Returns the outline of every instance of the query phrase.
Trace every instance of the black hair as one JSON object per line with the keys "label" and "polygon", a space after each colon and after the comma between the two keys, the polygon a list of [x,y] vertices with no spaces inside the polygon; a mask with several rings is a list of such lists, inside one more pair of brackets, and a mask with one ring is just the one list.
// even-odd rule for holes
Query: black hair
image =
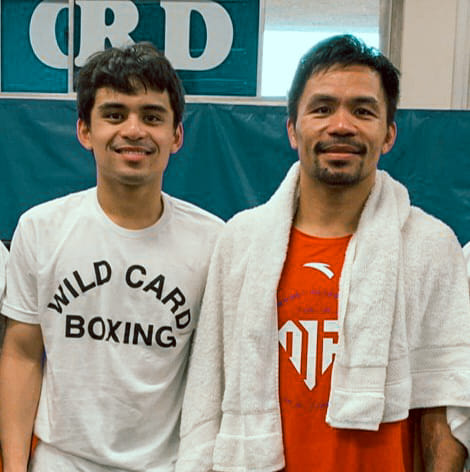
{"label": "black hair", "polygon": [[324,71],[336,66],[365,65],[376,71],[380,76],[385,96],[387,108],[387,125],[393,124],[399,97],[399,80],[400,72],[379,50],[368,46],[361,40],[349,34],[330,37],[320,42],[310,49],[301,59],[298,66],[290,89],[288,93],[288,114],[291,121],[295,122],[297,118],[298,104],[307,82],[311,76],[319,72]]}
{"label": "black hair", "polygon": [[160,92],[167,91],[169,95],[170,101],[174,116],[174,128],[182,121],[185,103],[183,86],[175,71],[167,58],[149,42],[142,42],[120,48],[111,47],[105,50],[92,54],[76,76],[76,84],[78,116],[90,127],[91,111],[95,102],[96,93],[99,88],[108,87],[121,93],[134,94],[141,88],[155,90]]}

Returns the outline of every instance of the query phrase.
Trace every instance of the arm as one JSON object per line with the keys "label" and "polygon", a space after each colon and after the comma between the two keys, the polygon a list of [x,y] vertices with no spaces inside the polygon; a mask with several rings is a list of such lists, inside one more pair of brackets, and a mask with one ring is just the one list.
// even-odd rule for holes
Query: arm
{"label": "arm", "polygon": [[445,407],[429,408],[420,410],[420,417],[419,424],[420,438],[424,467],[425,472],[463,472],[466,455],[466,449],[452,434],[447,422],[446,411]]}
{"label": "arm", "polygon": [[0,359],[0,436],[2,447],[4,472],[26,472],[31,438],[41,388],[43,344],[41,332],[39,325],[27,324],[8,320],[3,347]]}

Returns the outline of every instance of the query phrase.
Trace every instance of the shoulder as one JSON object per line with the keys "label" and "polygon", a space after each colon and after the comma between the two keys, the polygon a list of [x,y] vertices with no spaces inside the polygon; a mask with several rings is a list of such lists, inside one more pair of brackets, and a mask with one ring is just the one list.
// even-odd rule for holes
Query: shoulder
{"label": "shoulder", "polygon": [[93,188],[83,191],[74,193],[42,203],[31,208],[21,215],[20,217],[12,239],[12,247],[20,245],[25,245],[34,247],[37,242],[42,245],[46,243],[53,245],[72,227],[86,227],[86,221],[84,224],[84,216],[93,213],[84,208],[85,202],[89,202],[95,189]]}
{"label": "shoulder", "polygon": [[217,216],[202,208],[194,204],[167,194],[163,192],[164,199],[170,202],[175,212],[183,214],[183,215],[196,218],[201,221],[204,221],[220,226],[223,224],[223,220]]}
{"label": "shoulder", "polygon": [[170,206],[170,215],[171,227],[177,231],[184,240],[189,241],[193,244],[202,244],[205,246],[212,246],[219,235],[224,225],[224,221],[215,215],[189,202],[170,196],[167,194],[163,194],[164,204]]}
{"label": "shoulder", "polygon": [[450,274],[460,270],[459,268],[464,265],[463,253],[459,242],[455,234],[451,228],[439,219],[416,207],[412,207],[410,215],[403,229],[403,246],[405,259],[409,267],[414,267],[417,272],[428,275],[432,274]]}
{"label": "shoulder", "polygon": [[213,227],[215,229],[223,227],[224,222],[221,218],[201,208],[196,205],[164,193],[163,194],[164,201],[171,204],[174,215],[178,218],[184,218],[188,224],[193,224],[199,226]]}
{"label": "shoulder", "polygon": [[28,223],[34,223],[49,224],[54,221],[57,221],[61,214],[65,215],[71,212],[75,212],[81,208],[81,204],[89,198],[91,193],[95,192],[95,188],[91,188],[86,190],[69,194],[37,205],[31,208],[21,215],[20,220],[23,224]]}
{"label": "shoulder", "polygon": [[442,221],[419,208],[412,206],[410,215],[404,227],[404,233],[405,241],[409,244],[419,247],[423,250],[431,250],[439,248],[452,247],[456,246],[461,250],[456,236],[452,229]]}

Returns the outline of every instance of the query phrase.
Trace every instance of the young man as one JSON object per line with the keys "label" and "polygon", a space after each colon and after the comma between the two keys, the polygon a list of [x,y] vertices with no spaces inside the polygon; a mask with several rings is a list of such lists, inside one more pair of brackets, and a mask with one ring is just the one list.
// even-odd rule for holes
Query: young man
{"label": "young man", "polygon": [[[453,232],[441,222],[411,205],[405,187],[377,168],[378,158],[392,148],[396,134],[394,119],[399,89],[398,70],[380,53],[348,34],[323,41],[307,53],[299,64],[288,99],[288,135],[292,147],[298,152],[300,162],[294,165],[273,197],[264,205],[237,215],[223,230],[212,259],[189,373],[182,420],[182,438],[176,471],[317,471],[396,472],[421,470],[415,461],[424,460],[426,471],[462,471],[466,450],[452,435],[446,419],[446,406],[454,406],[447,411],[454,434],[468,445],[470,393],[470,307],[462,253]],[[417,422],[408,419],[412,409]]]}
{"label": "young man", "polygon": [[143,43],[121,49],[112,48],[92,56],[80,72],[77,85],[78,122],[77,131],[80,143],[92,152],[96,161],[97,187],[34,207],[21,217],[13,238],[3,313],[9,318],[0,367],[0,425],[5,472],[26,470],[30,440],[33,428],[40,441],[33,457],[32,470],[41,472],[86,471],[173,471],[178,445],[179,418],[191,335],[197,321],[211,250],[221,224],[219,219],[189,204],[162,193],[162,178],[170,156],[181,147],[183,140],[182,119],[184,100],[181,84],[168,60],[149,44]]}

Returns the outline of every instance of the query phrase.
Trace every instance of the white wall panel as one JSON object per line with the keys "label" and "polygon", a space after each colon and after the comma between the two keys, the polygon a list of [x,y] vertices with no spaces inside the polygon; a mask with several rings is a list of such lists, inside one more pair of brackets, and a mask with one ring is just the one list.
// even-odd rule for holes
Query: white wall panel
{"label": "white wall panel", "polygon": [[402,81],[402,90],[400,108],[429,108],[446,109],[451,108],[452,96],[456,22],[458,0],[405,0],[401,59]]}
{"label": "white wall panel", "polygon": [[294,26],[298,29],[310,29],[313,27],[326,27],[334,29],[340,27],[349,26],[355,29],[364,29],[375,28],[378,26],[379,10],[379,0],[338,0],[334,1],[324,0],[265,0],[266,10],[266,27],[271,29],[278,28],[287,28]]}

